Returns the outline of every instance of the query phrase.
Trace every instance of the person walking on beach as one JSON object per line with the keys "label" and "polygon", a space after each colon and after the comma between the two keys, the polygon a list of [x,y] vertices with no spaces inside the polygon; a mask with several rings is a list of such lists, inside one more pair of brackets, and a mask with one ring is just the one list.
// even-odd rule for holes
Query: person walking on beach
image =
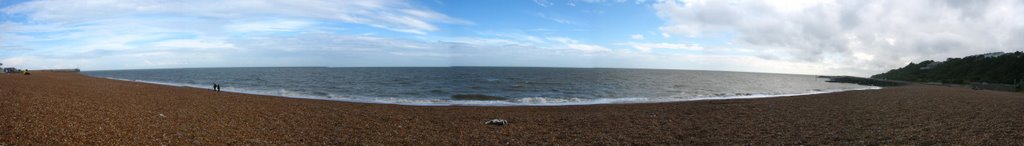
{"label": "person walking on beach", "polygon": [[213,88],[214,90],[219,92],[220,90],[220,85],[216,83],[214,83]]}

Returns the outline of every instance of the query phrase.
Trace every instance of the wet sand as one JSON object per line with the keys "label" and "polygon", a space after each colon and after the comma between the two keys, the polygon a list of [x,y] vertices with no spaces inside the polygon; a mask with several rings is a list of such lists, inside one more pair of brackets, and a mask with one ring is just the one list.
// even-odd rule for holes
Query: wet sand
{"label": "wet sand", "polygon": [[[203,89],[168,86],[95,78],[73,73],[51,73],[37,72],[32,75],[0,74],[0,145],[79,145],[183,145],[264,144],[341,145],[362,144],[417,145],[434,144],[496,145],[575,144],[586,145],[609,144],[920,144],[979,144],[1024,145],[1024,94],[926,85],[913,85],[870,90],[759,99],[718,100],[663,103],[565,106],[513,107],[402,106],[288,98],[220,92]],[[511,124],[503,126],[484,125],[485,121],[494,118],[508,119]]]}

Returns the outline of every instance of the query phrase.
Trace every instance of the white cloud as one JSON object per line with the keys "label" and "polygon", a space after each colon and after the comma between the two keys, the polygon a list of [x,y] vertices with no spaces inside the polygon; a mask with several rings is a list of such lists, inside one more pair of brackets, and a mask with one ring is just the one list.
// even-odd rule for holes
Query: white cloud
{"label": "white cloud", "polygon": [[940,60],[950,57],[958,57],[989,52],[1020,50],[1024,45],[1024,21],[1024,5],[1021,1],[1007,0],[977,1],[946,1],[912,0],[891,1],[879,0],[851,1],[816,1],[795,0],[793,1],[661,1],[652,5],[658,16],[668,22],[659,28],[664,34],[701,37],[725,34],[735,35],[735,40],[731,41],[735,46],[759,50],[764,58],[788,62],[803,62],[820,65],[831,65],[828,72],[845,72],[849,74],[866,76],[902,66],[912,61],[916,62],[928,59]]}
{"label": "white cloud", "polygon": [[561,43],[566,43],[564,44],[573,43],[578,43],[578,41],[570,38],[562,37],[548,37],[545,39]]}
{"label": "white cloud", "polygon": [[555,22],[565,24],[571,24],[569,25],[577,24],[573,21],[572,21],[565,19],[548,16],[542,13],[537,13],[536,15],[541,18]]}
{"label": "white cloud", "polygon": [[478,32],[477,34],[483,36],[481,37],[486,37],[510,41],[510,44],[527,45],[538,45],[548,43],[543,38],[531,35],[519,33],[497,32]]}
{"label": "white cloud", "polygon": [[158,47],[180,48],[203,49],[225,49],[236,48],[233,44],[217,41],[213,41],[193,39],[189,39],[185,40],[170,40],[158,42],[153,44],[153,46]]}
{"label": "white cloud", "polygon": [[547,0],[534,0],[534,2],[538,5],[542,7],[549,7],[555,4],[551,2],[550,2]]}
{"label": "white cloud", "polygon": [[117,0],[95,1],[61,0],[52,0],[50,1],[32,1],[3,9],[2,11],[10,14],[14,13],[27,14],[32,20],[68,23],[77,23],[108,19],[121,18],[143,15],[154,15],[181,16],[220,19],[236,19],[256,16],[285,17],[307,19],[319,19],[362,24],[396,31],[420,34],[440,29],[433,23],[471,24],[473,23],[455,18],[436,12],[409,5],[407,1],[395,0],[365,1],[321,1],[317,0],[303,1],[244,0],[212,1],[125,1]]}
{"label": "white cloud", "polygon": [[644,53],[650,52],[655,49],[664,49],[685,50],[693,50],[691,51],[703,50],[704,48],[699,45],[695,44],[691,44],[671,43],[639,43],[631,42],[625,44],[628,45],[641,52],[646,52]]}
{"label": "white cloud", "polygon": [[584,44],[566,44],[566,48],[580,51],[584,53],[598,53],[611,52],[611,50],[607,48],[600,46],[596,45]]}
{"label": "white cloud", "polygon": [[563,37],[548,37],[545,39],[559,43],[551,47],[555,49],[566,49],[580,52],[585,54],[604,53],[608,53],[613,51],[605,47],[599,45],[587,44],[574,39]]}
{"label": "white cloud", "polygon": [[[433,44],[407,40],[345,35],[334,33],[339,29],[335,23],[364,25],[393,31],[423,34],[439,30],[439,23],[458,24],[473,24],[468,22],[399,0],[365,1],[275,1],[253,0],[205,1],[126,1],[112,0],[90,1],[53,0],[49,1],[29,1],[0,9],[0,14],[9,17],[26,17],[26,21],[10,21],[0,22],[0,51],[0,57],[6,65],[27,68],[63,68],[80,66],[84,69],[115,69],[224,66],[276,66],[338,65],[330,58],[353,58],[345,63],[362,64],[372,64],[369,57],[383,58],[391,52],[412,52],[426,50]],[[444,59],[428,59],[417,62],[406,59],[401,62],[384,62],[395,64],[405,63],[416,64],[443,62]],[[345,53],[325,54],[320,53],[350,51]],[[345,56],[350,54],[359,54],[363,56]],[[5,46],[17,46],[10,50]]]}
{"label": "white cloud", "polygon": [[633,34],[635,35],[631,35],[630,38],[637,40],[644,40],[645,38],[643,34]]}
{"label": "white cloud", "polygon": [[271,21],[251,22],[247,22],[231,24],[226,25],[225,28],[233,31],[242,32],[257,32],[292,31],[301,28],[308,27],[314,24],[310,22],[293,20],[273,20]]}
{"label": "white cloud", "polygon": [[427,57],[442,57],[446,58],[449,57],[453,57],[454,55],[447,53],[427,52],[391,52],[391,54],[401,56],[408,56]]}
{"label": "white cloud", "polygon": [[521,39],[525,40],[535,43],[543,43],[543,40],[538,37],[532,36],[525,36]]}
{"label": "white cloud", "polygon": [[[990,1],[802,1],[635,1],[651,3],[657,16],[665,20],[659,31],[642,34],[612,34],[638,41],[610,45],[591,42],[593,38],[539,37],[565,35],[560,32],[541,28],[510,33],[480,33],[475,35],[437,34],[443,24],[473,24],[406,1],[279,1],[257,0],[201,1],[84,1],[56,0],[52,1],[31,1],[0,9],[6,15],[27,16],[28,22],[10,21],[0,24],[0,58],[9,65],[26,65],[33,68],[80,66],[96,69],[225,66],[305,66],[314,65],[337,66],[494,65],[601,67],[641,67],[775,72],[784,73],[869,75],[917,61],[1024,48],[1024,7],[1021,1],[996,0]],[[339,33],[336,23],[362,25],[386,31],[353,32],[361,35]],[[559,23],[574,24],[563,17],[549,13],[539,17]],[[680,43],[674,40],[715,43],[714,37],[729,36],[722,44]],[[555,4],[546,0],[535,0],[537,4],[547,8]],[[423,35],[391,35],[387,31],[403,32]],[[698,55],[677,52],[700,52]],[[574,2],[608,2],[595,0]]]}
{"label": "white cloud", "polygon": [[446,41],[465,43],[470,44],[496,45],[530,45],[532,44],[512,40],[493,38],[471,37],[458,37]]}

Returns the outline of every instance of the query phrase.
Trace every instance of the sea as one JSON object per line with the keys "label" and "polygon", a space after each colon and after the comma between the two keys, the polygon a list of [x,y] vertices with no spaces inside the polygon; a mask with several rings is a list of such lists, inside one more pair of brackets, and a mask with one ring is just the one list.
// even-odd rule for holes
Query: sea
{"label": "sea", "polygon": [[[592,68],[484,67],[267,67],[252,68],[199,68],[90,71],[81,72],[89,76],[137,82],[211,89],[215,83],[221,85],[223,91],[287,97],[354,102],[432,106],[464,105],[469,106],[547,106],[668,102],[702,100],[754,98],[815,94],[854,90],[880,89],[879,87],[825,82],[829,79],[811,75],[685,70]],[[455,95],[481,95],[491,98],[459,98]]]}

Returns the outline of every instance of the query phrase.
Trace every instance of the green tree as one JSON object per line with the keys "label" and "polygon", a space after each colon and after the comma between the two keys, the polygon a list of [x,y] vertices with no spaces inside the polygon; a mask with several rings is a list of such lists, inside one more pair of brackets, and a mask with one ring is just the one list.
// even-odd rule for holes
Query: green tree
{"label": "green tree", "polygon": [[942,62],[938,62],[931,60],[926,60],[919,63],[911,63],[904,67],[891,70],[890,71],[872,76],[874,78],[910,81],[927,82],[959,83],[976,82],[1001,83],[1004,84],[1021,84],[1021,80],[1024,80],[1024,52],[1019,52],[1007,53],[1000,55],[974,55],[961,58],[949,58]]}

